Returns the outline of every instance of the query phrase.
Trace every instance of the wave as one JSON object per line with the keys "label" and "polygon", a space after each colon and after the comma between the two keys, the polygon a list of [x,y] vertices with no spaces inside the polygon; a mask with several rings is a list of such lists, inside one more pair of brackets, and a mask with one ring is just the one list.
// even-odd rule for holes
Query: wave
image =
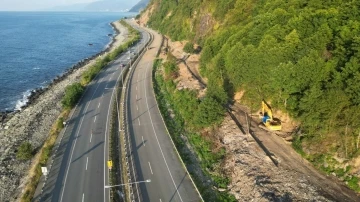
{"label": "wave", "polygon": [[33,68],[33,70],[39,70],[41,68]]}
{"label": "wave", "polygon": [[17,100],[15,107],[15,110],[20,111],[21,111],[21,110],[23,106],[27,106],[26,105],[29,101],[29,99],[28,99],[32,92],[31,90],[27,90],[27,91],[23,93],[23,95],[22,99]]}

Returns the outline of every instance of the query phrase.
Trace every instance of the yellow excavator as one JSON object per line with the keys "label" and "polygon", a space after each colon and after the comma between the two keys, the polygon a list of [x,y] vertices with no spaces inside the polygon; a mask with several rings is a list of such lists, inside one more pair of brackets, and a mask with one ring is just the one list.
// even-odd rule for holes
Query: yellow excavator
{"label": "yellow excavator", "polygon": [[260,117],[262,121],[262,124],[264,124],[266,128],[267,129],[271,131],[279,131],[282,129],[281,125],[281,121],[275,118],[275,120],[273,117],[271,108],[263,99],[262,104],[262,109],[260,113]]}

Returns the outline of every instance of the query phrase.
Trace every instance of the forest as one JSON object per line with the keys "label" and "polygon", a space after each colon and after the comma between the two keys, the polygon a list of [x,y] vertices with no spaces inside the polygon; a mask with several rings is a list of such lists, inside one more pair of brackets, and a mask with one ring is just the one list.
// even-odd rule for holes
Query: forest
{"label": "forest", "polygon": [[[334,161],[333,155],[345,159],[344,164],[359,156],[360,122],[360,1],[354,0],[331,0],[327,1],[313,0],[221,0],[152,0],[150,4],[156,8],[147,24],[169,36],[174,40],[187,40],[202,46],[200,74],[208,79],[208,90],[205,99],[188,103],[199,103],[204,110],[215,107],[205,107],[211,105],[222,106],[227,102],[232,100],[235,93],[241,91],[245,92],[241,102],[256,111],[260,108],[260,100],[264,99],[271,103],[272,107],[290,115],[292,119],[302,123],[293,143],[294,149],[325,172],[337,171],[335,167],[323,168],[323,161]],[[187,120],[201,127],[219,123],[218,119],[200,123],[201,118],[189,116]],[[353,189],[360,191],[359,187],[352,183]],[[347,166],[346,172],[351,169]]]}

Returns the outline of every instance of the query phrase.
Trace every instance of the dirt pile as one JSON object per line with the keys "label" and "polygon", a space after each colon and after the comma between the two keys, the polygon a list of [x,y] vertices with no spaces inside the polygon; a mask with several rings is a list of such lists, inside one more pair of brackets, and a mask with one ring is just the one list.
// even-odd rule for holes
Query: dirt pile
{"label": "dirt pile", "polygon": [[177,84],[177,90],[188,89],[195,90],[198,92],[198,96],[201,97],[205,95],[206,89],[202,82],[197,78],[201,78],[199,74],[199,57],[201,56],[195,54],[191,55],[188,54],[183,51],[186,41],[180,42],[177,41],[175,42],[168,38],[165,38],[162,50],[161,58],[165,59],[168,51],[177,59],[177,63],[179,68],[179,76],[176,80]]}

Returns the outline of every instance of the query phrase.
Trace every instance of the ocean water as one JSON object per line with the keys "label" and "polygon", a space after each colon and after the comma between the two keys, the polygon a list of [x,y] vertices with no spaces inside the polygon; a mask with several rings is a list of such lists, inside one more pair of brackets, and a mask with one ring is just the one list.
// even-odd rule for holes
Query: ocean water
{"label": "ocean water", "polygon": [[126,16],[133,16],[135,13],[100,13],[68,12],[0,12],[0,111],[18,109],[27,102],[27,98],[30,94],[31,90],[47,86],[52,79],[64,72],[79,61],[97,53],[105,49],[112,39],[112,37],[107,35],[116,33],[109,24]]}

